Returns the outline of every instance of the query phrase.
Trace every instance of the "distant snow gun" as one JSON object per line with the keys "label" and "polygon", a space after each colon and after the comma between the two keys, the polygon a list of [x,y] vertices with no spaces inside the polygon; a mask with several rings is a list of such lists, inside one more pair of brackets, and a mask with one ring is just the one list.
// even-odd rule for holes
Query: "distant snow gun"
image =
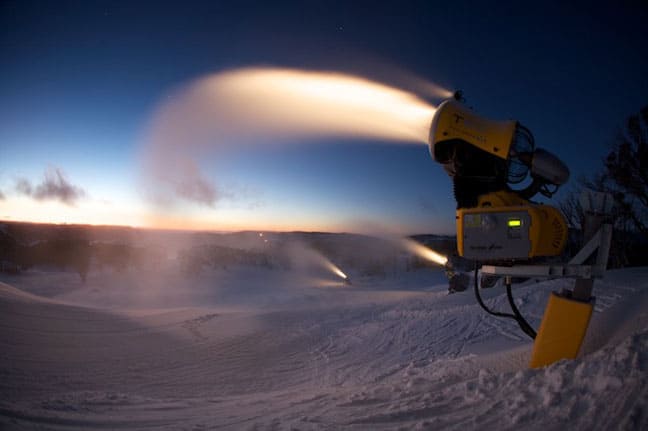
{"label": "distant snow gun", "polygon": [[[611,225],[605,220],[610,209],[610,196],[593,194],[586,198],[589,230],[584,247],[568,264],[538,264],[538,260],[561,256],[567,242],[568,230],[565,218],[556,207],[532,202],[531,198],[538,194],[550,198],[569,179],[569,170],[563,162],[550,152],[536,147],[531,131],[516,121],[493,121],[479,116],[463,104],[463,96],[459,91],[454,97],[440,104],[432,119],[429,136],[429,147],[432,158],[441,165],[452,179],[456,204],[457,251],[459,256],[474,262],[474,289],[477,300],[481,307],[492,315],[514,319],[525,333],[535,340],[530,367],[542,367],[564,358],[576,358],[586,332],[593,309],[594,299],[591,295],[594,278],[603,276],[606,268],[611,236]],[[513,277],[544,278],[570,277],[576,280],[574,288],[552,293],[537,333],[519,312],[512,297],[511,282]],[[512,313],[493,311],[483,302],[479,290],[479,269],[481,265],[481,277],[504,278],[508,299]],[[470,276],[455,270],[450,260],[446,267],[451,286],[470,283]],[[589,265],[583,264],[598,249],[595,262]]]}

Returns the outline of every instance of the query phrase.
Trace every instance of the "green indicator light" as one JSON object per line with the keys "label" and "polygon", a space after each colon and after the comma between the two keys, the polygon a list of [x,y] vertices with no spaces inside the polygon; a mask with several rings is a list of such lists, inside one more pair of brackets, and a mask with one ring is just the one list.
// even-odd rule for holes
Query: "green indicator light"
{"label": "green indicator light", "polygon": [[509,219],[508,222],[508,226],[511,227],[519,227],[523,224],[522,223],[521,219]]}

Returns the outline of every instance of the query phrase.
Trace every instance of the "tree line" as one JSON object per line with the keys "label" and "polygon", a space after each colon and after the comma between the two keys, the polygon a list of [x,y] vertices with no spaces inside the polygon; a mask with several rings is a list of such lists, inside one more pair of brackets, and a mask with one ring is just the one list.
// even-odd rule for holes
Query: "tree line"
{"label": "tree line", "polygon": [[[562,200],[560,207],[567,219],[570,227],[577,232],[581,232],[584,225],[585,214],[579,202],[579,196],[586,190],[608,193],[613,197],[614,205],[609,220],[613,225],[614,230],[609,263],[609,267],[616,267],[648,265],[648,105],[634,114],[630,115],[618,129],[603,160],[601,171],[588,177],[580,178],[576,187]],[[581,239],[576,235],[572,239],[577,242]]]}

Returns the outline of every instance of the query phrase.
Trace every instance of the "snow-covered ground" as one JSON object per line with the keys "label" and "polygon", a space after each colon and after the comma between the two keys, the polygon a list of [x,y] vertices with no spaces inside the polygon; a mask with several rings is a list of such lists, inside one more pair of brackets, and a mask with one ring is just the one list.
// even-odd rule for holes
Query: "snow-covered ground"
{"label": "snow-covered ground", "polygon": [[[75,273],[32,271],[19,276],[2,276],[0,287],[0,429],[187,429],[302,429],[433,429],[518,429],[535,430],[648,429],[648,267],[613,271],[595,285],[596,309],[580,358],[536,370],[527,369],[532,343],[511,320],[489,317],[477,306],[471,291],[448,296],[442,271],[422,270],[376,278],[358,278],[348,287],[327,274],[299,275],[288,271],[234,268],[188,277],[165,272],[134,273],[92,272],[83,286]],[[514,285],[514,295],[523,314],[537,328],[550,291],[569,285],[569,281],[555,280]],[[501,286],[484,291],[485,300],[494,308],[506,309],[506,296]]]}

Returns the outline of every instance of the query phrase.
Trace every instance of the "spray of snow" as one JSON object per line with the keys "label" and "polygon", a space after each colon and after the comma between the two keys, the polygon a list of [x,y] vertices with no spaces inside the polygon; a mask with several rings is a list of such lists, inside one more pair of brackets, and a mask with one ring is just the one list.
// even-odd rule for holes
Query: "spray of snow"
{"label": "spray of snow", "polygon": [[[157,202],[169,204],[179,198],[196,203],[212,206],[230,192],[217,186],[204,172],[198,161],[224,152],[242,148],[252,150],[257,146],[291,142],[308,143],[308,137],[345,137],[370,138],[405,143],[424,144],[435,107],[412,93],[359,77],[340,73],[274,68],[246,68],[223,72],[198,79],[168,97],[156,111],[149,126],[143,151],[144,178],[147,194]],[[447,90],[438,90],[445,95]]]}
{"label": "spray of snow", "polygon": [[[290,260],[294,270],[302,274],[308,275],[312,277],[316,276],[318,272],[325,271],[326,274],[331,274],[344,280],[347,280],[347,276],[342,270],[320,251],[300,241],[292,241],[287,245],[286,249]],[[319,274],[320,278],[325,274]]]}
{"label": "spray of snow", "polygon": [[443,266],[448,262],[448,258],[445,256],[435,251],[430,248],[419,243],[409,238],[403,238],[400,242],[404,249],[426,260],[437,264]]}

